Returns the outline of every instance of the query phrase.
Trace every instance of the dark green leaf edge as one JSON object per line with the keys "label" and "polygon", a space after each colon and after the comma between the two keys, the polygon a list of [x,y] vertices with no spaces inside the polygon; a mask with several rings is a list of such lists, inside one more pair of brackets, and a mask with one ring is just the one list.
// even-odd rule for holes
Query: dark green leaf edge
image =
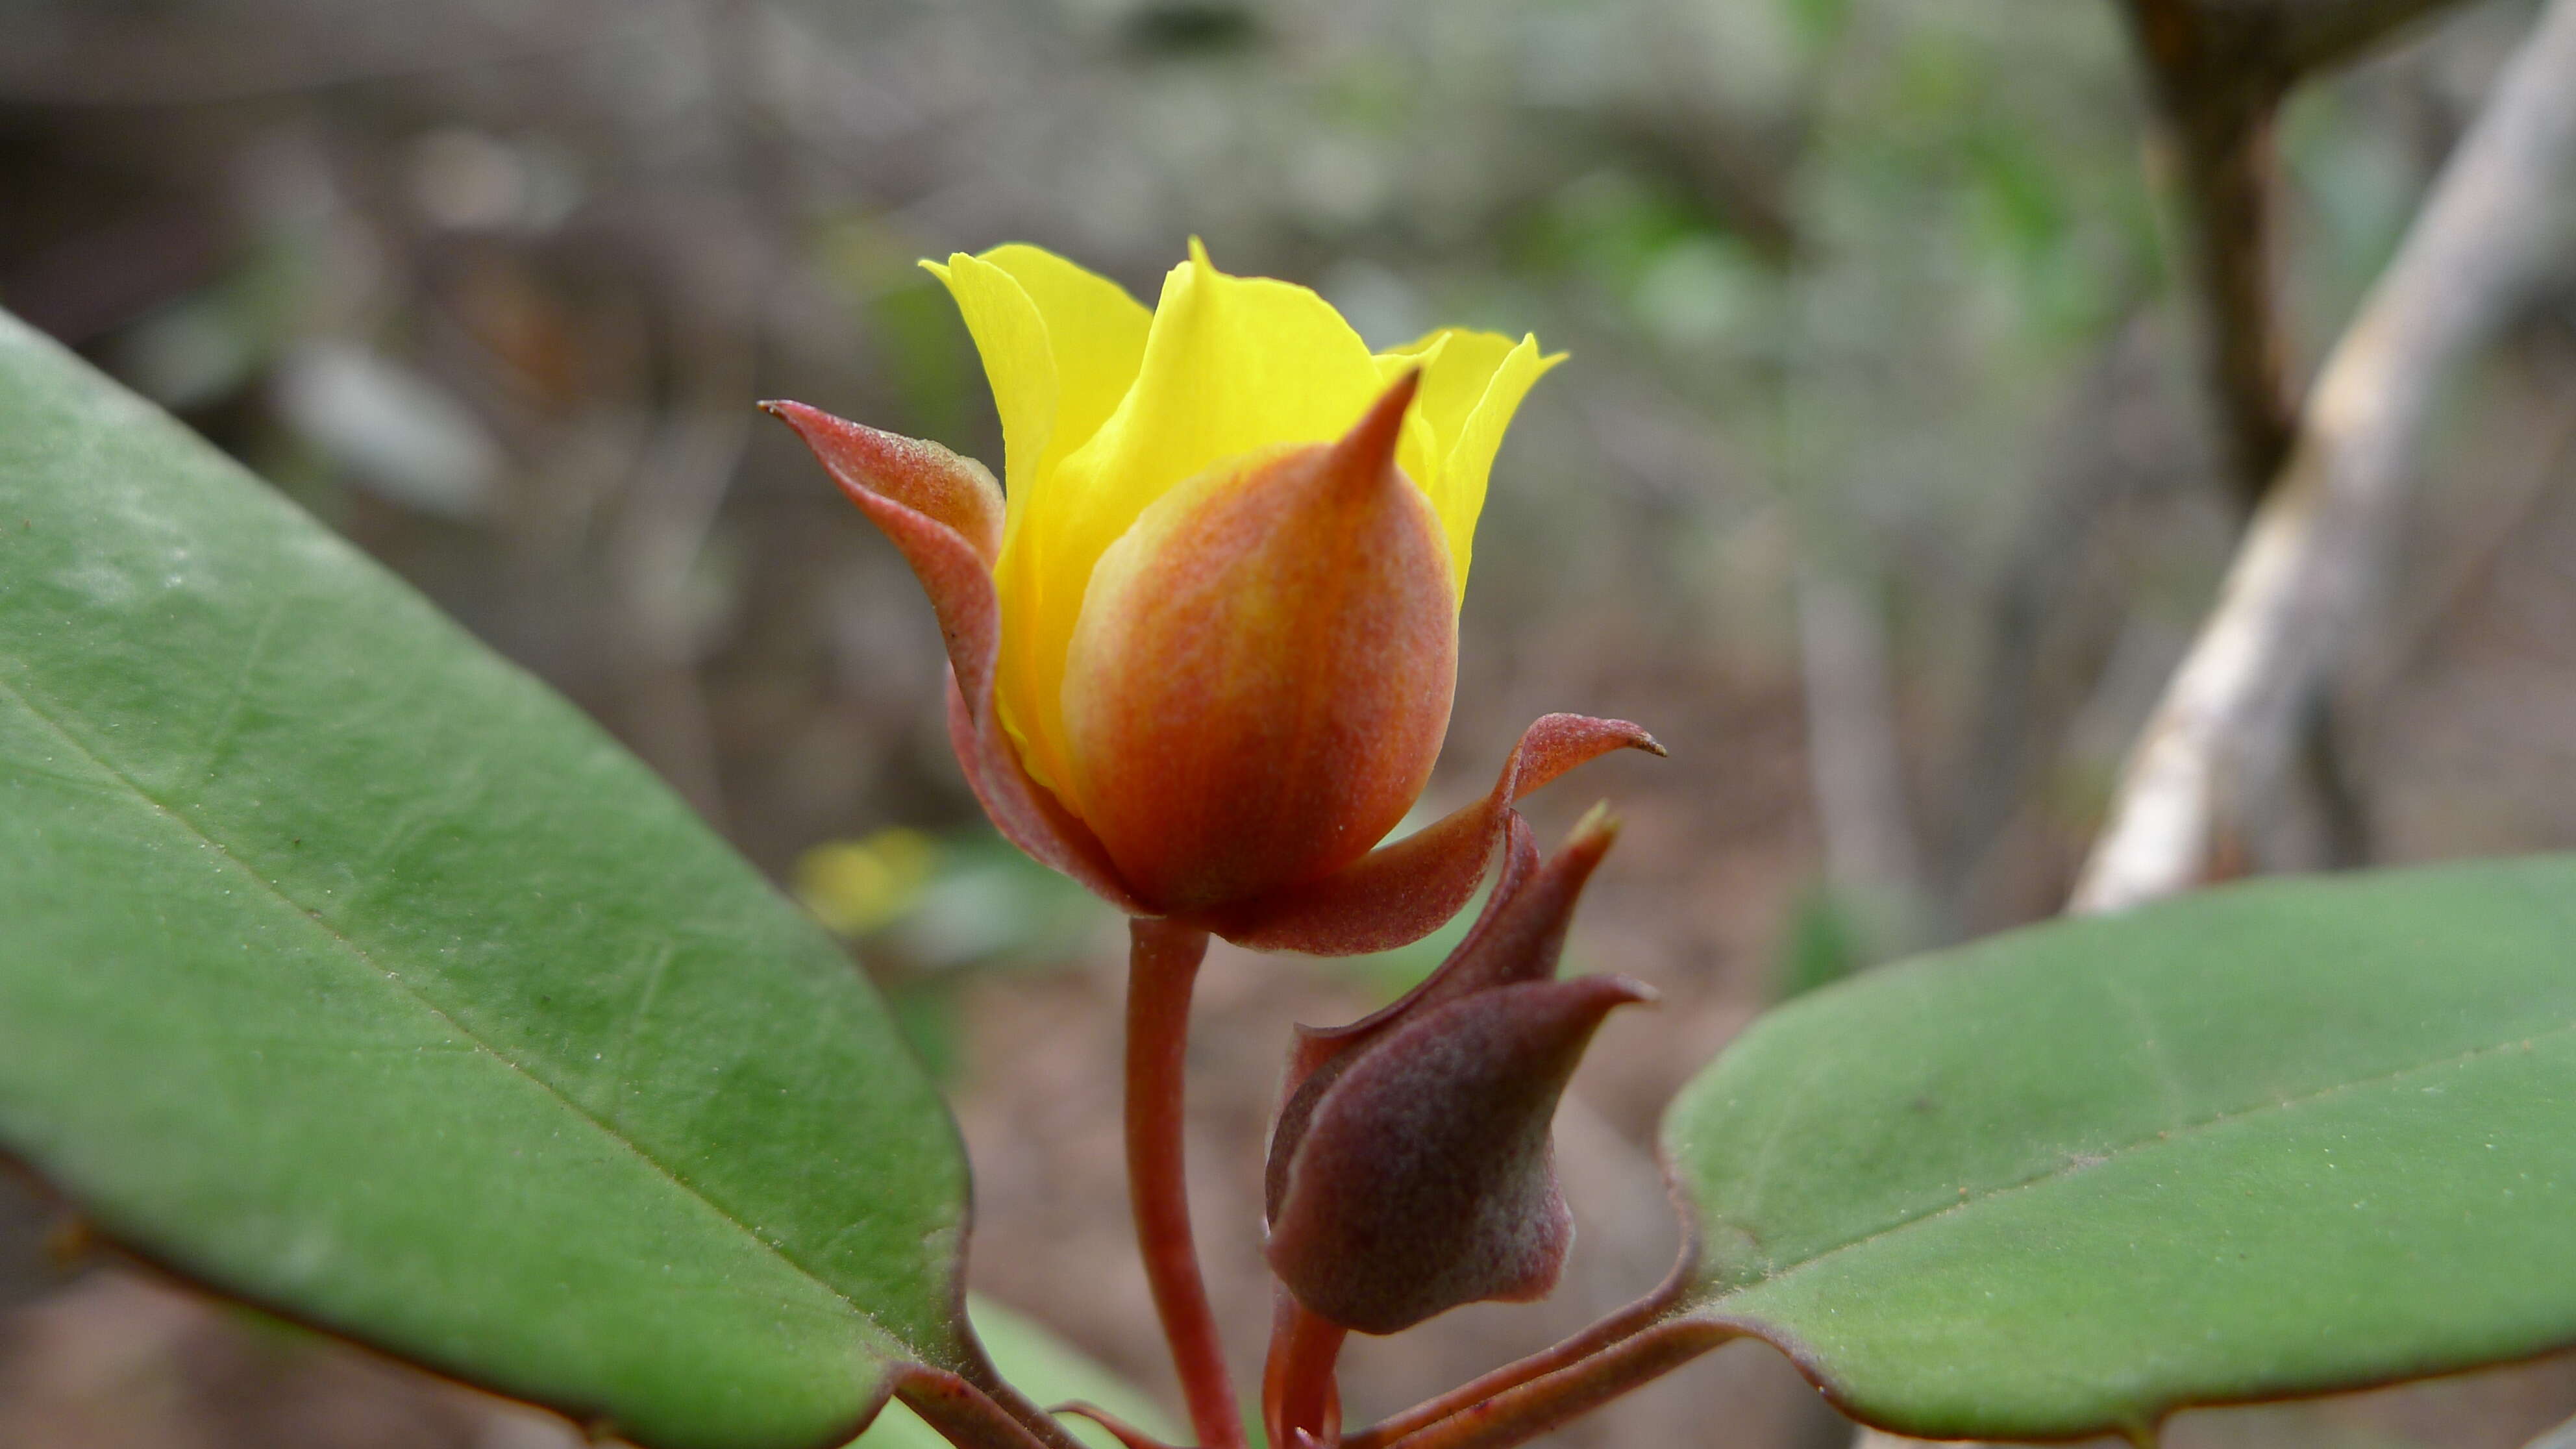
{"label": "dark green leaf edge", "polygon": [[[2171,1416],[2188,1410],[2297,1402],[2531,1363],[2576,1348],[2576,1334],[2539,1341],[2511,1354],[2424,1359],[2383,1371],[2321,1377],[2275,1393],[2161,1398],[2132,1415],[2026,1433],[1999,1434],[1992,1425],[1886,1411],[1858,1396],[1825,1354],[1797,1334],[1755,1315],[1726,1312],[1727,1302],[1860,1246],[1980,1204],[2071,1177],[2101,1163],[2072,1161],[1851,1239],[1752,1283],[1726,1284],[1712,1273],[1704,1251],[1709,1216],[1698,1203],[1667,1142],[1659,1153],[1684,1237],[1682,1260],[1671,1280],[1653,1296],[1671,1305],[1652,1320],[1654,1330],[1710,1329],[1701,1351],[1741,1338],[1759,1340],[1783,1354],[1837,1411],[1868,1427],[1913,1439],[2045,1444],[2078,1443],[2111,1435],[2152,1447]],[[2206,903],[2286,892],[2348,889],[2361,879],[2432,879],[2497,865],[2576,868],[2576,855],[2352,873],[2341,877],[2263,879],[2213,888],[2121,916],[2039,922],[1956,948],[1897,962],[1783,1005],[1748,1028],[1743,1041],[1788,1013],[1809,1011],[1848,992],[1869,990],[1901,975],[1971,968],[1993,946],[2056,931],[2097,929],[2143,913],[2196,909]],[[2111,1155],[2150,1148],[2176,1137],[2491,1056],[2532,1049],[2539,1041],[2576,1035],[2576,1020],[2545,1031],[2518,1033],[2504,1040],[2254,1108],[2220,1114],[2117,1146]],[[2576,945],[2570,946],[2571,969],[2576,971]]]}

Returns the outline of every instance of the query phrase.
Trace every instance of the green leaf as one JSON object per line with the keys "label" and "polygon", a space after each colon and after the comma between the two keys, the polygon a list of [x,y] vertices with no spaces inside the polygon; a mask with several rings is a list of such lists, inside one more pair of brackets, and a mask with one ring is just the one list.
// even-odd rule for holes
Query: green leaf
{"label": "green leaf", "polygon": [[116,1238],[210,1286],[668,1449],[802,1449],[843,1439],[876,1407],[894,1365],[965,1359],[954,1308],[967,1179],[954,1129],[875,998],[838,950],[635,763],[553,694],[475,644],[407,589],[174,423],[0,314],[0,981],[0,1143],[70,1193]]}
{"label": "green leaf", "polygon": [[[1003,1378],[1038,1405],[1049,1406],[1077,1400],[1094,1404],[1165,1442],[1178,1442],[1183,1436],[1153,1400],[1030,1319],[979,1296],[969,1296],[973,1326]],[[860,1440],[858,1449],[947,1449],[947,1442],[902,1404],[891,1404]],[[1118,1441],[1105,1430],[1085,1420],[1067,1418],[1062,1421],[1075,1438],[1095,1449],[1119,1449]]]}
{"label": "green leaf", "polygon": [[2464,1368],[2576,1343],[2576,856],[2233,887],[2118,918],[2049,924],[1895,967],[1806,997],[1761,1020],[1685,1091],[1666,1124],[1666,1147],[1707,1237],[1690,1311],[1778,1343],[1855,1416],[1923,1437],[2066,1437],[2149,1426],[2173,1407],[2329,1390]]}

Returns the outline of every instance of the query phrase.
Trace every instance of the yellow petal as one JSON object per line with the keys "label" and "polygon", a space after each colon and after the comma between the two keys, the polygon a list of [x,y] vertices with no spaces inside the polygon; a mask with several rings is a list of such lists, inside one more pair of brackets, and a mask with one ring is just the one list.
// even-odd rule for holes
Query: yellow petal
{"label": "yellow petal", "polygon": [[[1167,276],[1133,385],[1097,433],[1068,456],[1028,501],[1028,515],[1016,535],[1006,540],[999,580],[1005,612],[1004,712],[1015,733],[1028,745],[1031,771],[1053,786],[1067,779],[1061,702],[1066,652],[1096,560],[1162,494],[1216,463],[1267,448],[1336,439],[1362,414],[1378,392],[1378,369],[1360,338],[1328,303],[1306,288],[1268,279],[1233,277],[1217,272],[1194,240],[1191,257]],[[1014,670],[1014,629],[1026,651]]]}
{"label": "yellow petal", "polygon": [[1335,439],[1359,417],[1380,390],[1378,371],[1360,338],[1328,303],[1307,288],[1269,279],[1232,277],[1215,271],[1200,243],[1192,242],[1192,258],[1170,272],[1153,320],[1135,387],[1082,453],[1089,483],[1081,496],[1083,520],[1108,523],[1120,534],[1145,507],[1172,486],[1223,460],[1263,448]]}
{"label": "yellow petal", "polygon": [[[1381,356],[1381,367],[1417,360],[1425,372],[1416,412],[1432,425],[1441,452],[1431,466],[1433,475],[1446,460],[1447,449],[1459,437],[1468,418],[1516,343],[1500,334],[1446,327]],[[1433,477],[1415,475],[1428,488]]]}
{"label": "yellow petal", "polygon": [[921,265],[948,288],[968,328],[987,373],[1004,433],[1006,501],[1013,518],[1021,511],[1018,496],[1033,478],[1038,457],[1046,447],[1058,408],[1059,386],[1057,368],[1044,319],[1026,289],[1006,271],[981,258],[957,252],[944,265],[925,260]]}
{"label": "yellow petal", "polygon": [[[1426,493],[1447,451],[1417,391],[1417,402],[1407,415],[1397,455],[1398,466]],[[1407,371],[1422,372],[1426,386],[1447,345],[1447,333],[1437,332],[1404,347],[1379,354],[1373,359],[1379,370],[1381,386],[1388,386]]]}
{"label": "yellow petal", "polygon": [[1098,431],[1126,394],[1139,371],[1152,315],[1120,286],[1040,248],[1016,243],[992,248],[979,258],[1018,281],[1045,325],[1057,377],[1057,402],[1047,443],[1036,461],[1040,478]]}
{"label": "yellow petal", "polygon": [[1448,537],[1456,583],[1463,599],[1475,527],[1485,499],[1490,471],[1503,436],[1517,408],[1536,379],[1563,359],[1564,354],[1541,355],[1533,336],[1515,342],[1496,334],[1446,328],[1380,358],[1381,366],[1400,365],[1400,359],[1423,358],[1424,378],[1417,414],[1428,423],[1432,437],[1430,457],[1418,471],[1408,462],[1407,469],[1427,491]]}
{"label": "yellow petal", "polygon": [[1015,517],[1052,467],[1095,433],[1130,387],[1141,360],[1151,315],[1118,285],[1036,247],[1009,243],[977,256],[953,254],[946,264],[921,264],[947,286],[969,328],[991,384],[1005,435],[1005,479]]}
{"label": "yellow petal", "polygon": [[1033,642],[1040,631],[1030,613],[1045,595],[1027,579],[1035,558],[1013,544],[1037,501],[1047,495],[1063,459],[1094,435],[1131,387],[1141,362],[1152,316],[1118,285],[1036,247],[1009,243],[978,256],[952,255],[946,264],[922,264],[945,283],[961,310],[984,364],[1004,430],[1006,495],[1003,553],[995,574],[1004,619],[997,683],[1005,726],[1020,743],[1033,773],[1052,787],[1060,778],[1028,726],[1034,700],[1051,697],[1060,668],[1049,675],[1041,696]]}

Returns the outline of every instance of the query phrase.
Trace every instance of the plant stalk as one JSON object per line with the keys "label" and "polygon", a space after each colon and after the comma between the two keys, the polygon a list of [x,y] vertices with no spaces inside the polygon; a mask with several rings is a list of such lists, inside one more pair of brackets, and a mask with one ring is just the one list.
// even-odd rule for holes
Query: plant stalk
{"label": "plant stalk", "polygon": [[948,1371],[916,1366],[906,1372],[896,1385],[896,1397],[958,1449],[1047,1449],[1047,1443],[968,1380]]}
{"label": "plant stalk", "polygon": [[1303,1308],[1283,1287],[1280,1291],[1264,1384],[1264,1417],[1273,1449],[1299,1444],[1301,1435],[1326,1449],[1339,1449],[1341,1412],[1335,1373],[1338,1356],[1348,1331]]}
{"label": "plant stalk", "polygon": [[1452,1390],[1347,1436],[1342,1449],[1384,1449],[1414,1432],[1534,1380],[1590,1358],[1622,1340],[1645,1331],[1667,1315],[1689,1285],[1697,1258],[1696,1243],[1686,1239],[1679,1262],[1665,1280],[1649,1293],[1552,1346],[1491,1371]]}
{"label": "plant stalk", "polygon": [[1392,1449],[1511,1449],[1628,1392],[1740,1334],[1721,1324],[1684,1317],[1667,1319],[1572,1364],[1455,1409],[1439,1419],[1385,1443]]}
{"label": "plant stalk", "polygon": [[1185,1181],[1183,1140],[1185,1053],[1191,991],[1210,939],[1204,930],[1167,921],[1131,919],[1131,965],[1127,1011],[1125,1137],[1130,1191],[1144,1267],[1199,1443],[1207,1449],[1243,1449],[1244,1439],[1237,1403],[1193,1243]]}

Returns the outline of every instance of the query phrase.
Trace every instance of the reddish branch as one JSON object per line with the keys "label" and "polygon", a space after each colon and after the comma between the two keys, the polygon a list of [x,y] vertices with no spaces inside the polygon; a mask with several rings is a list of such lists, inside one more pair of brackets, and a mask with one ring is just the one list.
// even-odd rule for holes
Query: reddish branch
{"label": "reddish branch", "polygon": [[1300,1306],[1291,1294],[1282,1291],[1264,1383],[1264,1418],[1273,1449],[1295,1449],[1304,1440],[1319,1445],[1340,1445],[1340,1407],[1335,1368],[1347,1331]]}
{"label": "reddish branch", "polygon": [[1051,1432],[1042,1438],[1029,1423],[1021,1422],[975,1385],[955,1373],[915,1365],[897,1383],[896,1396],[942,1436],[961,1449],[1062,1449],[1076,1443],[1049,1421],[1042,1421]]}
{"label": "reddish branch", "polygon": [[1083,1401],[1070,1401],[1054,1407],[1055,1412],[1088,1420],[1108,1433],[1127,1449],[1172,1449],[1144,1431],[1097,1406]]}
{"label": "reddish branch", "polygon": [[1186,1035],[1192,987],[1210,938],[1205,931],[1161,920],[1138,918],[1131,921],[1131,967],[1126,1028],[1126,1153],[1139,1244],[1156,1308],[1170,1345],[1198,1441],[1208,1449],[1240,1449],[1244,1441],[1235,1396],[1194,1248],[1184,1174],[1183,1113]]}
{"label": "reddish branch", "polygon": [[1681,1317],[1664,1320],[1623,1338],[1589,1357],[1468,1405],[1419,1430],[1391,1442],[1390,1449],[1510,1449],[1633,1390],[1738,1335],[1735,1329],[1701,1319]]}
{"label": "reddish branch", "polygon": [[1690,1284],[1697,1259],[1696,1242],[1686,1239],[1680,1261],[1663,1283],[1647,1295],[1552,1346],[1490,1372],[1455,1389],[1346,1437],[1342,1449],[1384,1449],[1435,1423],[1471,1409],[1517,1387],[1581,1363],[1646,1330],[1671,1314]]}

